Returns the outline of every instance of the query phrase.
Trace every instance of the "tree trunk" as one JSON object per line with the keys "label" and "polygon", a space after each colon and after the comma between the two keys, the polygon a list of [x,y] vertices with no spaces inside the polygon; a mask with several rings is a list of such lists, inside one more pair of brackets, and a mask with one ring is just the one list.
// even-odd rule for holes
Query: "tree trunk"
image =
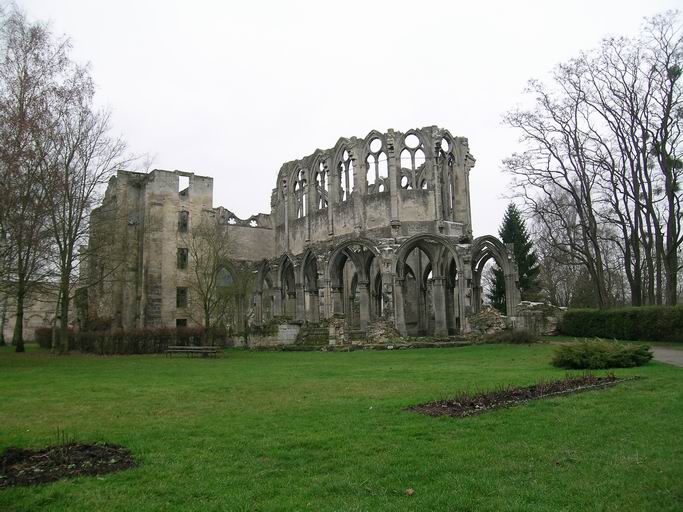
{"label": "tree trunk", "polygon": [[65,280],[63,277],[60,287],[59,307],[60,311],[59,340],[57,354],[63,354],[68,352],[69,348],[68,344],[69,340],[68,324],[69,318],[69,292],[68,273]]}
{"label": "tree trunk", "polygon": [[0,314],[0,346],[5,346],[7,345],[4,334],[4,330],[6,323],[6,312],[7,300],[5,297],[2,301],[1,306],[2,310]]}
{"label": "tree trunk", "polygon": [[25,297],[25,292],[23,284],[20,281],[16,299],[16,313],[15,324],[12,343],[16,347],[15,352],[25,352],[23,333],[24,303]]}

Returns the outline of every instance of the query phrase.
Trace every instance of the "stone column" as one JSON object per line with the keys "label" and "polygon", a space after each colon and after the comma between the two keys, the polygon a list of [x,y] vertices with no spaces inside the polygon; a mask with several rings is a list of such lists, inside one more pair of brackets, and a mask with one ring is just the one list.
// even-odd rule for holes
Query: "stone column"
{"label": "stone column", "polygon": [[404,279],[396,277],[394,280],[393,292],[394,290],[394,303],[395,325],[401,336],[405,337],[408,335],[405,320],[404,306],[403,291]]}
{"label": "stone column", "polygon": [[506,314],[510,317],[515,316],[517,307],[521,299],[518,286],[517,278],[516,274],[506,274],[505,277],[506,303]]}
{"label": "stone column", "polygon": [[478,313],[481,309],[481,293],[482,289],[481,286],[474,285],[472,289],[472,310],[474,314]]}
{"label": "stone column", "polygon": [[320,322],[320,312],[319,295],[318,290],[313,290],[308,292],[310,309],[309,314],[307,320],[312,323],[316,324]]}
{"label": "stone column", "polygon": [[445,277],[432,277],[433,306],[435,315],[435,319],[434,336],[448,336],[448,331],[446,314],[445,293]]}
{"label": "stone column", "polygon": [[331,293],[332,315],[343,315],[344,311],[343,302],[343,292],[342,287],[330,287]]}
{"label": "stone column", "polygon": [[295,284],[295,319],[302,322],[306,321],[305,314],[305,295],[303,283]]}
{"label": "stone column", "polygon": [[263,320],[262,295],[262,291],[258,291],[254,293],[254,316],[256,325],[263,325],[264,321]]}
{"label": "stone column", "polygon": [[391,270],[395,267],[394,254],[393,248],[383,248],[381,258],[382,272],[381,270],[382,285],[381,289],[383,305],[382,317],[393,324],[394,318],[394,274]]}
{"label": "stone column", "polygon": [[289,253],[289,202],[290,200],[289,195],[288,184],[285,183],[283,186],[283,190],[284,214],[284,238],[285,236],[284,251]]}
{"label": "stone column", "polygon": [[282,296],[282,289],[279,287],[273,287],[273,310],[272,312],[273,316],[283,316],[284,314]]}
{"label": "stone column", "polygon": [[364,224],[364,209],[363,202],[360,198],[366,194],[366,181],[365,170],[366,164],[362,161],[362,157],[360,153],[360,143],[355,137],[351,139],[351,143],[348,149],[353,167],[354,184],[351,193],[353,213],[353,222],[354,230],[359,234]]}
{"label": "stone column", "polygon": [[368,282],[366,281],[359,281],[357,285],[358,295],[359,293],[360,311],[360,329],[363,331],[367,331],[368,324],[370,319],[370,302]]}
{"label": "stone column", "polygon": [[438,134],[435,130],[431,133],[433,142],[432,149],[434,153],[433,163],[432,167],[434,191],[436,220],[439,221],[443,220],[443,204],[442,189],[441,185],[442,181],[443,158],[441,158],[441,142],[440,138],[437,138]]}
{"label": "stone column", "polygon": [[397,162],[397,156],[395,148],[395,136],[394,131],[390,129],[387,133],[386,138],[386,146],[389,182],[390,202],[390,221],[392,226],[400,227],[400,215],[398,199],[400,167],[400,162]]}

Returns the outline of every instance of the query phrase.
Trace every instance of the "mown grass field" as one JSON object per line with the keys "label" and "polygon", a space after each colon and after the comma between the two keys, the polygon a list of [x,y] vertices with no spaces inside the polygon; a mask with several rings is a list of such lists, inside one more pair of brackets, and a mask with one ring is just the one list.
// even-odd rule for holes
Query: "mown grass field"
{"label": "mown grass field", "polygon": [[462,420],[430,417],[400,411],[406,406],[455,394],[459,390],[487,389],[506,384],[527,385],[541,379],[562,377],[565,373],[548,365],[553,346],[489,345],[450,349],[339,353],[257,353],[230,351],[218,360],[133,356],[107,357],[76,355],[57,357],[37,350],[18,356],[8,348],[0,350],[0,446],[38,447],[54,442],[57,427],[80,441],[105,441],[123,444],[132,450],[140,467],[96,478],[85,477],[33,487],[17,487],[0,491],[0,511],[171,511],[265,510],[366,511],[389,510],[679,511],[683,509],[683,369],[655,363],[640,368],[616,371],[617,375],[640,375],[646,378],[604,390],[539,401]]}

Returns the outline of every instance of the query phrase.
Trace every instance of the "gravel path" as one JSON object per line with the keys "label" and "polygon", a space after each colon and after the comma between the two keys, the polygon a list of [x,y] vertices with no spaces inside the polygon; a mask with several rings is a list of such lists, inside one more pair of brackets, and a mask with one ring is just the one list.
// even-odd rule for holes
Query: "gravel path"
{"label": "gravel path", "polygon": [[657,347],[653,347],[654,359],[657,361],[666,363],[674,365],[679,367],[683,367],[683,350],[672,349],[668,348]]}

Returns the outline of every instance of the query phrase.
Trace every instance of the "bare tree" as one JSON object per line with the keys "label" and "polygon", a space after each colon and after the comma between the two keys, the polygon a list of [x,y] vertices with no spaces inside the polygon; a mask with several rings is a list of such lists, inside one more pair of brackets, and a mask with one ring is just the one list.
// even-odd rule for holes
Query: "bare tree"
{"label": "bare tree", "polygon": [[[604,40],[599,49],[557,67],[550,85],[532,81],[528,90],[535,95],[535,107],[530,110],[515,110],[506,116],[506,123],[522,131],[525,150],[504,161],[506,168],[514,176],[518,194],[524,198],[528,211],[547,228],[543,231],[571,261],[578,261],[584,266],[595,289],[598,305],[604,307],[617,297],[624,297],[617,290],[622,279],[613,272],[620,268],[629,284],[632,305],[661,303],[665,285],[667,303],[676,304],[679,249],[681,245],[681,193],[680,124],[683,113],[680,82],[683,41],[677,14],[669,12],[648,20],[639,39],[613,38]],[[615,247],[621,255],[615,261]]]}
{"label": "bare tree", "polygon": [[66,84],[53,107],[53,120],[46,146],[42,148],[44,155],[43,187],[53,192],[48,196],[49,229],[56,251],[56,267],[59,277],[59,320],[60,332],[55,351],[64,352],[68,347],[69,304],[72,298],[78,259],[77,252],[81,249],[81,258],[85,256],[89,225],[90,212],[100,200],[102,188],[116,169],[124,165],[123,160],[125,145],[122,140],[110,137],[109,112],[93,110],[94,87],[86,70],[75,67],[72,76]]}
{"label": "bare tree", "polygon": [[41,186],[42,158],[40,147],[47,137],[49,121],[49,105],[66,60],[67,42],[53,39],[46,25],[28,22],[22,13],[15,9],[3,19],[0,31],[0,159],[3,200],[0,212],[0,231],[5,239],[2,258],[7,264],[6,283],[10,288],[9,293],[15,298],[16,320],[13,341],[18,352],[23,351],[23,318],[26,299],[46,277],[50,272],[49,255],[52,248],[46,227],[48,215],[46,200],[51,191]]}
{"label": "bare tree", "polygon": [[190,292],[194,302],[195,296],[199,305],[203,325],[207,332],[222,319],[226,306],[226,294],[221,290],[220,281],[230,264],[227,226],[220,224],[215,216],[206,211],[198,224],[191,226],[186,238],[191,276],[190,285]]}

